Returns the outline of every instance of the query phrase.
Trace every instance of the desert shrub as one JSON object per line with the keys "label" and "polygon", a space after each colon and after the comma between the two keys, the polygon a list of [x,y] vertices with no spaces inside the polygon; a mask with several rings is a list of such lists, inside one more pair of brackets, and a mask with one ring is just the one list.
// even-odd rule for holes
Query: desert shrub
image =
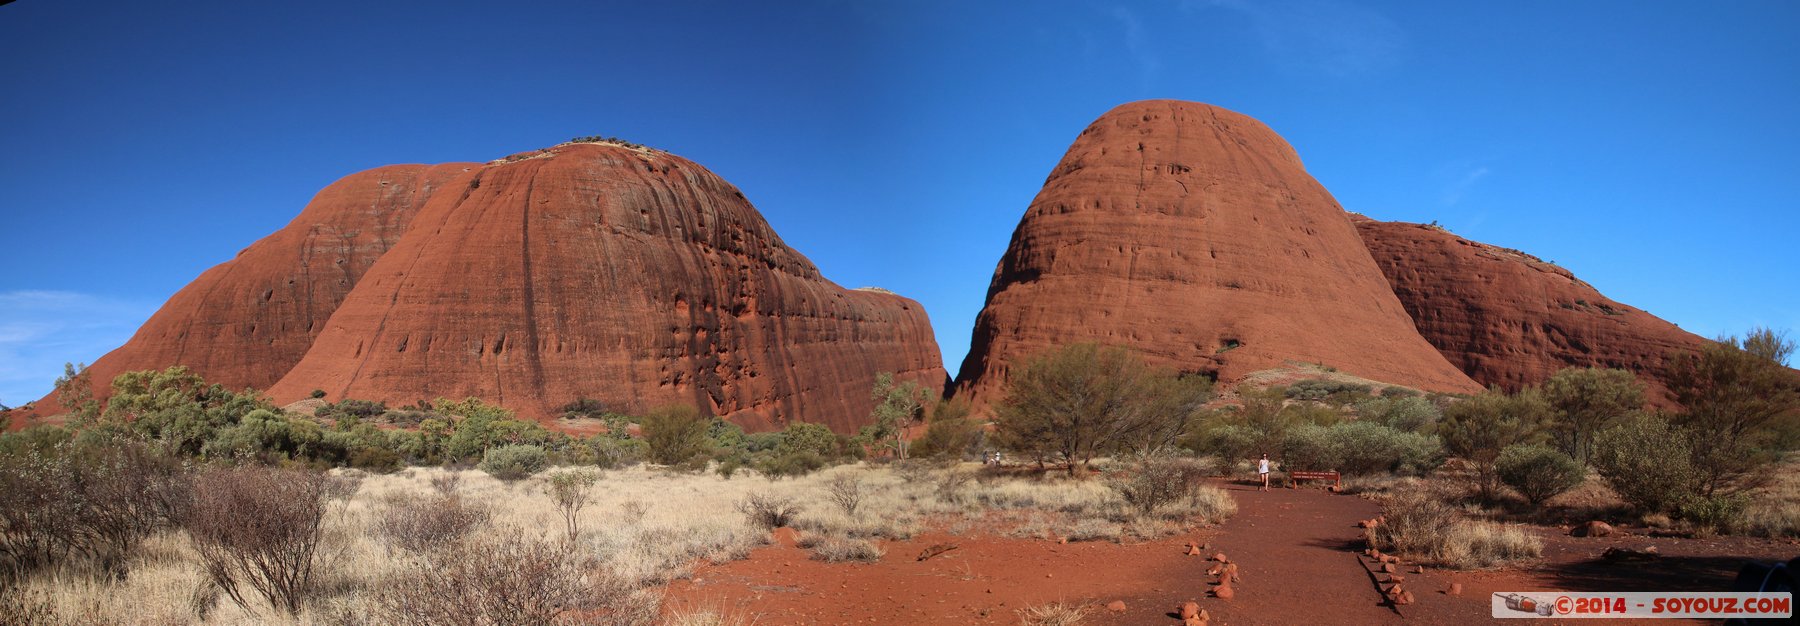
{"label": "desert shrub", "polygon": [[1384,550],[1419,555],[1430,555],[1442,542],[1443,534],[1460,519],[1456,509],[1444,499],[1421,488],[1395,492],[1385,504],[1384,511],[1385,520],[1369,532],[1374,547]]}
{"label": "desert shrub", "polygon": [[1687,521],[1704,532],[1717,532],[1739,527],[1750,504],[1749,498],[1743,494],[1715,494],[1710,496],[1696,495],[1685,500],[1678,505],[1676,512],[1677,517]]}
{"label": "desert shrub", "polygon": [[1755,328],[1741,341],[1730,337],[1707,344],[1696,352],[1673,355],[1668,364],[1667,386],[1685,410],[1673,416],[1673,423],[1689,433],[1696,443],[1689,448],[1692,469],[1699,476],[1699,490],[1705,495],[1740,492],[1755,485],[1778,458],[1783,445],[1792,445],[1795,432],[1800,432],[1800,378],[1784,364],[1795,349],[1795,343],[1782,334],[1766,328]]}
{"label": "desert shrub", "polygon": [[1538,557],[1542,551],[1542,542],[1528,531],[1518,526],[1504,526],[1488,522],[1461,521],[1448,528],[1442,544],[1435,549],[1432,558],[1442,565],[1462,569],[1491,568]]}
{"label": "desert shrub", "polygon": [[824,425],[802,422],[791,422],[781,432],[781,437],[774,450],[779,455],[799,453],[809,453],[822,459],[834,456],[838,449],[837,436]]}
{"label": "desert shrub", "polygon": [[309,394],[309,398],[314,399],[322,399],[326,397],[328,393],[321,389],[315,389]]}
{"label": "desert shrub", "polygon": [[1758,501],[1752,503],[1739,520],[1733,531],[1756,536],[1778,538],[1800,538],[1800,502],[1790,501]]}
{"label": "desert shrub", "polygon": [[[416,553],[431,551],[460,541],[486,525],[491,516],[489,508],[468,501],[457,495],[454,483],[446,482],[447,489],[439,489],[437,494],[430,496],[403,496],[387,499],[382,516],[375,523],[374,534],[377,540],[390,547]],[[433,478],[433,486],[438,487],[438,478]]]}
{"label": "desert shrub", "polygon": [[583,418],[596,419],[608,414],[608,408],[605,403],[599,400],[584,397],[580,397],[575,400],[563,405],[557,409],[557,413],[564,419],[578,419]]}
{"label": "desert shrub", "polygon": [[1190,506],[1182,512],[1185,516],[1216,524],[1221,523],[1237,512],[1235,501],[1226,491],[1215,487],[1203,485],[1193,493],[1189,501]]}
{"label": "desert shrub", "polygon": [[534,475],[548,467],[548,456],[542,448],[534,445],[506,445],[487,450],[477,468],[501,480],[517,480]]}
{"label": "desert shrub", "polygon": [[1108,480],[1108,486],[1121,496],[1128,505],[1135,509],[1140,516],[1148,517],[1165,507],[1192,496],[1199,489],[1208,469],[1197,461],[1186,459],[1152,459],[1145,461],[1124,477],[1115,477]]}
{"label": "desert shrub", "polygon": [[551,497],[558,511],[564,518],[569,541],[572,545],[578,538],[578,514],[590,500],[594,487],[601,477],[597,472],[582,470],[569,470],[551,474],[545,489]]}
{"label": "desert shrub", "polygon": [[74,431],[61,426],[42,424],[28,427],[17,431],[0,433],[0,457],[21,457],[27,453],[50,454],[60,445],[70,441],[74,438]]}
{"label": "desert shrub", "polygon": [[400,470],[404,465],[404,460],[398,452],[384,447],[365,446],[356,448],[351,451],[346,463],[347,467],[378,473],[389,473]]}
{"label": "desert shrub", "polygon": [[791,499],[774,495],[766,492],[752,492],[737,503],[736,507],[753,526],[767,530],[789,526],[803,509]]}
{"label": "desert shrub", "polygon": [[1423,473],[1439,466],[1444,458],[1442,446],[1437,438],[1374,423],[1352,421],[1334,425],[1331,429],[1339,447],[1340,471],[1353,474],[1366,474],[1380,472]]}
{"label": "desert shrub", "polygon": [[757,466],[758,471],[771,478],[775,479],[802,476],[822,468],[826,465],[826,461],[819,455],[810,451],[794,451],[775,455],[764,458]]}
{"label": "desert shrub", "polygon": [[826,486],[828,499],[847,515],[854,517],[860,507],[865,495],[865,489],[862,479],[850,474],[838,474]]}
{"label": "desert shrub", "polygon": [[1282,457],[1284,467],[1306,470],[1336,470],[1345,474],[1358,475],[1380,472],[1400,472],[1417,473],[1435,468],[1441,463],[1442,447],[1435,438],[1412,432],[1404,432],[1373,422],[1352,421],[1323,426],[1301,424],[1288,429],[1282,438]]}
{"label": "desert shrub", "polygon": [[1596,435],[1592,463],[1622,500],[1649,513],[1671,513],[1684,502],[1699,495],[1700,485],[1691,462],[1691,445],[1678,429],[1660,417],[1652,415],[1639,415],[1621,422]]}
{"label": "desert shrub", "polygon": [[1213,455],[1225,460],[1224,468],[1228,469],[1235,460],[1252,458],[1258,455],[1258,450],[1267,449],[1262,446],[1265,435],[1249,426],[1233,424],[1222,424],[1206,430],[1189,438],[1184,446],[1197,453]]}
{"label": "desert shrub", "polygon": [[42,451],[30,450],[18,455],[0,457],[0,587],[33,570],[72,561],[92,566],[99,574],[121,578],[137,548],[145,538],[174,522],[187,498],[191,477],[184,465],[145,444],[128,441],[113,441],[94,445],[60,443]]}
{"label": "desert shrub", "polygon": [[969,458],[976,454],[985,438],[985,432],[977,421],[969,417],[970,409],[966,399],[958,398],[940,401],[932,411],[925,434],[911,444],[910,456],[925,457]]}
{"label": "desert shrub", "polygon": [[811,546],[814,559],[833,563],[842,562],[878,562],[884,553],[879,546],[870,540],[857,538],[832,536],[824,538]]}
{"label": "desert shrub", "polygon": [[322,420],[336,420],[340,422],[347,420],[366,420],[384,415],[388,409],[385,404],[380,402],[356,399],[345,399],[335,403],[327,404],[318,408],[313,415]]}
{"label": "desert shrub", "polygon": [[1592,454],[1595,435],[1620,419],[1642,408],[1645,401],[1644,386],[1631,371],[1616,369],[1593,368],[1564,368],[1542,384],[1543,395],[1553,411],[1552,430],[1556,447],[1584,465]]}
{"label": "desert shrub", "polygon": [[1425,398],[1416,395],[1406,396],[1395,396],[1384,393],[1381,397],[1361,401],[1355,404],[1355,408],[1361,420],[1381,424],[1400,431],[1424,433],[1432,431],[1443,414],[1438,406]]}
{"label": "desert shrub", "polygon": [[607,435],[597,435],[584,440],[583,444],[591,451],[590,463],[602,469],[616,469],[641,463],[647,455],[647,445],[643,440],[620,438]]}
{"label": "desert shrub", "polygon": [[1585,470],[1580,463],[1568,455],[1550,447],[1539,444],[1513,445],[1502,451],[1496,462],[1496,473],[1502,482],[1520,493],[1532,506],[1541,505],[1549,499],[1581,484],[1585,477]]}
{"label": "desert shrub", "polygon": [[1294,382],[1285,389],[1287,397],[1294,400],[1343,404],[1370,395],[1371,385],[1324,379],[1309,379]]}
{"label": "desert shrub", "polygon": [[625,626],[654,624],[658,608],[654,596],[634,590],[628,581],[582,560],[558,544],[528,536],[518,528],[455,544],[409,561],[392,581],[375,586],[372,614],[379,623],[401,626],[528,626],[554,624],[601,623]]}
{"label": "desert shrub", "polygon": [[1085,605],[1067,604],[1059,602],[1025,608],[1019,611],[1021,622],[1024,626],[1077,626],[1083,623],[1091,611],[1091,607]]}
{"label": "desert shrub", "polygon": [[1542,548],[1541,541],[1521,528],[1461,519],[1456,508],[1439,494],[1416,488],[1396,491],[1387,498],[1383,522],[1366,532],[1373,547],[1458,568],[1485,568],[1539,556]]}
{"label": "desert shrub", "polygon": [[247,466],[208,470],[194,479],[192,502],[182,519],[211,583],[244,609],[251,609],[245,593],[252,590],[272,606],[290,614],[297,614],[314,589],[315,556],[322,537],[322,523],[326,507],[326,480],[322,473]]}
{"label": "desert shrub", "polygon": [[642,418],[641,427],[648,449],[648,457],[652,462],[663,465],[676,465],[711,451],[711,445],[707,435],[712,419],[701,414],[695,407],[687,405],[670,405],[655,409]]}
{"label": "desert shrub", "polygon": [[1502,450],[1515,444],[1536,443],[1543,441],[1551,409],[1539,392],[1529,389],[1511,395],[1491,388],[1490,390],[1450,405],[1445,408],[1438,430],[1446,450],[1473,465],[1476,471],[1476,479],[1483,499],[1492,499],[1499,482],[1493,466]]}

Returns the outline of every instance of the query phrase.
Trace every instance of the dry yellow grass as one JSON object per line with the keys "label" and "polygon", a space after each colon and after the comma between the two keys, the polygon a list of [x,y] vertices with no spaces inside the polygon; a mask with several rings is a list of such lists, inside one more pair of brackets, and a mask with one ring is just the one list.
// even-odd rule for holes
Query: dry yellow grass
{"label": "dry yellow grass", "polygon": [[[970,518],[989,514],[1041,516],[1055,535],[1116,539],[1121,535],[1172,531],[1177,521],[1131,519],[1118,496],[1098,481],[982,476],[968,467],[919,472],[862,465],[836,467],[804,477],[779,481],[753,475],[727,479],[711,474],[680,474],[643,466],[604,473],[591,503],[576,515],[580,531],[569,551],[639,590],[633,602],[658,602],[660,585],[690,575],[696,563],[737,560],[768,541],[768,533],[751,526],[735,504],[753,492],[766,492],[804,505],[792,525],[839,551],[824,558],[864,558],[884,540],[905,539],[931,525],[968,527]],[[328,509],[319,561],[320,592],[297,617],[262,608],[245,609],[220,598],[208,583],[185,534],[167,533],[149,539],[124,580],[103,582],[84,572],[54,571],[28,579],[15,594],[45,602],[64,623],[137,625],[212,624],[336,625],[369,623],[375,589],[407,583],[405,573],[417,558],[379,540],[373,530],[391,503],[434,494],[432,481],[453,471],[439,468],[410,468],[394,474],[365,476],[353,495]],[[460,471],[460,499],[490,509],[492,517],[475,535],[516,532],[544,542],[566,542],[565,520],[546,491],[545,475],[508,483],[475,471]],[[1178,515],[1197,521],[1218,521],[1236,509],[1227,494],[1209,487],[1183,505]],[[864,495],[853,515],[828,498],[831,481],[847,474],[863,485]],[[742,624],[750,622],[709,610],[674,610],[664,621],[673,624]]]}

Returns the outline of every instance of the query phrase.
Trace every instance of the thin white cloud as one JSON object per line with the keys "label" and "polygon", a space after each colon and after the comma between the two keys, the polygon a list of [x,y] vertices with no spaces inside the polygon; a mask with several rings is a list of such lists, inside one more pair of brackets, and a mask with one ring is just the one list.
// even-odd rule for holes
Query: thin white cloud
{"label": "thin white cloud", "polygon": [[1161,71],[1161,60],[1149,40],[1141,19],[1136,13],[1125,7],[1117,6],[1111,12],[1112,17],[1118,21],[1123,29],[1123,38],[1126,50],[1139,72],[1139,77],[1144,86],[1148,87]]}
{"label": "thin white cloud", "polygon": [[1407,39],[1404,30],[1396,21],[1370,8],[1344,0],[1184,0],[1181,7],[1189,12],[1211,9],[1230,10],[1246,16],[1259,39],[1276,64],[1289,70],[1304,73],[1319,73],[1338,78],[1347,78],[1382,71],[1399,63],[1404,54]]}
{"label": "thin white cloud", "polygon": [[1469,170],[1458,179],[1449,184],[1446,188],[1443,197],[1444,206],[1453,206],[1459,203],[1466,193],[1490,173],[1490,169],[1484,165]]}
{"label": "thin white cloud", "polygon": [[124,342],[155,309],[153,304],[67,291],[20,290],[0,293],[0,404],[11,406],[35,400],[49,391],[66,362],[90,362]]}

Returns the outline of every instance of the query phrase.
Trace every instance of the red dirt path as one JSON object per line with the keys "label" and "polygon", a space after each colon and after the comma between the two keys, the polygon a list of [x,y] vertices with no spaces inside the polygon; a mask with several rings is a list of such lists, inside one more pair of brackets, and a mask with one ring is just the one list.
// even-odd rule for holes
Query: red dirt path
{"label": "red dirt path", "polygon": [[[1573,539],[1549,528],[1538,529],[1546,544],[1545,561],[1527,569],[1492,572],[1414,571],[1410,563],[1403,570],[1417,603],[1396,608],[1385,602],[1359,556],[1361,531],[1354,523],[1380,512],[1374,502],[1315,489],[1258,491],[1252,486],[1220,483],[1238,501],[1239,513],[1222,526],[1144,543],[1057,543],[1043,540],[925,533],[911,540],[884,543],[886,554],[878,564],[829,564],[813,560],[783,532],[775,545],[755,551],[748,560],[699,568],[691,578],[670,584],[670,608],[710,608],[757,619],[756,624],[1019,624],[1019,609],[1054,602],[1091,606],[1091,625],[1179,624],[1173,612],[1182,601],[1195,600],[1213,616],[1212,624],[1460,624],[1490,621],[1487,597],[1491,592],[1558,589],[1592,591],[1723,589],[1743,558],[1789,558],[1800,551],[1795,542],[1736,538],[1719,540],[1652,540],[1664,551],[1666,563],[1650,569],[1622,569],[1594,561],[1605,546],[1653,542],[1647,538]],[[1242,572],[1235,599],[1209,598],[1208,560],[1183,554],[1188,540],[1211,544],[1206,553],[1225,552]],[[923,562],[914,560],[923,549],[938,543],[955,543],[958,548]],[[1126,602],[1127,611],[1115,614],[1100,607],[1116,599]],[[1441,593],[1453,581],[1467,588],[1461,597]]]}

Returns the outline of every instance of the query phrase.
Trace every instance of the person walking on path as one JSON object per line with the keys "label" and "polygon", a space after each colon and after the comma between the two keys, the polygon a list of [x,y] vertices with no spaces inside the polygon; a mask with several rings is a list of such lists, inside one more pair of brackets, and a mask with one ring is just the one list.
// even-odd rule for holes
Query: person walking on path
{"label": "person walking on path", "polygon": [[1269,491],[1269,484],[1270,462],[1267,453],[1263,453],[1258,463],[1258,473],[1262,483],[1261,491]]}

